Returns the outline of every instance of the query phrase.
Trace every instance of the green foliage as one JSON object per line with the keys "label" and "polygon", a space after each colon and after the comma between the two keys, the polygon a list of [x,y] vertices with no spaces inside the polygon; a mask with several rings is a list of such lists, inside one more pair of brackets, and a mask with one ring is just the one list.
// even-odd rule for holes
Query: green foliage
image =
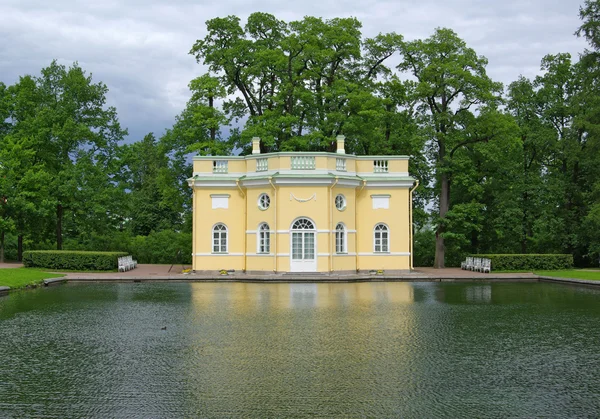
{"label": "green foliage", "polygon": [[413,239],[413,250],[414,254],[413,265],[416,267],[428,267],[433,266],[435,254],[435,231],[431,230],[425,230],[421,231],[415,232]]}
{"label": "green foliage", "polygon": [[116,232],[110,235],[98,235],[94,234],[82,235],[76,240],[69,240],[65,242],[65,247],[74,250],[97,250],[110,249],[132,255],[140,263],[168,264],[191,263],[192,243],[192,237],[191,233],[178,232],[170,230],[164,230],[156,232],[152,231],[146,236],[132,236],[128,231]]}
{"label": "green foliage", "polygon": [[553,270],[569,269],[573,267],[573,255],[567,254],[476,254],[471,256],[476,257],[487,258],[491,260],[491,265],[493,270]]}
{"label": "green foliage", "polygon": [[83,271],[92,270],[116,270],[118,267],[118,258],[128,255],[124,252],[101,252],[79,251],[64,251],[48,250],[46,251],[26,251],[23,255],[23,262],[26,267],[35,267],[59,270],[63,269]]}

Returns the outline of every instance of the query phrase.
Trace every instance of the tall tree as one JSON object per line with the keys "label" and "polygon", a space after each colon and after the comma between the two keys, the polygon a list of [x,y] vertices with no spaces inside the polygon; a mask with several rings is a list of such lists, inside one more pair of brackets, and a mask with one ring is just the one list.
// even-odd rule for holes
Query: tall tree
{"label": "tall tree", "polygon": [[166,229],[181,230],[181,214],[184,210],[177,200],[171,200],[171,191],[175,189],[174,180],[169,169],[168,157],[153,135],[148,133],[143,140],[129,145],[122,146],[119,153],[121,170],[120,176],[121,186],[126,192],[124,196],[126,209],[122,214],[125,223],[133,234],[147,236],[153,231],[160,231]]}
{"label": "tall tree", "polygon": [[436,179],[439,186],[438,204],[439,217],[437,222],[436,235],[435,268],[445,267],[445,253],[444,236],[447,232],[446,225],[446,218],[451,207],[450,194],[454,171],[453,162],[456,153],[464,147],[469,147],[476,143],[493,139],[504,130],[502,122],[496,123],[502,117],[495,107],[499,104],[502,85],[491,80],[486,73],[487,59],[478,55],[450,29],[437,29],[429,39],[406,42],[402,48],[402,60],[397,69],[407,71],[416,79],[411,93],[418,102],[419,118],[423,129],[429,137],[430,157],[435,166]]}
{"label": "tall tree", "polygon": [[252,13],[245,26],[241,26],[239,17],[231,16],[207,21],[208,33],[205,38],[196,42],[190,52],[199,62],[208,65],[211,72],[219,77],[229,96],[222,108],[231,116],[245,119],[245,123],[234,145],[247,151],[252,136],[262,137],[262,151],[301,150],[328,150],[335,135],[345,132],[349,117],[360,111],[356,104],[359,97],[369,102],[374,93],[374,82],[380,77],[388,77],[391,71],[383,63],[400,49],[402,37],[396,34],[383,34],[371,39],[361,40],[360,22],[353,18],[339,18],[328,20],[311,17],[287,23],[265,13]]}
{"label": "tall tree", "polygon": [[[97,215],[106,214],[106,206],[110,201],[110,195],[104,194],[104,189],[112,186],[108,178],[109,174],[105,169],[109,167],[116,146],[126,133],[120,126],[115,108],[106,106],[107,87],[102,83],[93,83],[91,75],[86,75],[84,70],[76,64],[68,68],[53,61],[49,67],[43,69],[41,76],[31,79],[35,82],[34,95],[34,112],[21,120],[33,142],[32,146],[36,151],[36,160],[42,163],[45,170],[52,175],[52,198],[55,203],[56,235],[57,248],[62,250],[64,211],[70,212],[71,220],[76,221],[73,217],[85,206],[96,206],[93,212]],[[30,84],[29,78],[22,78],[19,84],[26,82]],[[103,189],[97,190],[99,185],[103,185]]]}

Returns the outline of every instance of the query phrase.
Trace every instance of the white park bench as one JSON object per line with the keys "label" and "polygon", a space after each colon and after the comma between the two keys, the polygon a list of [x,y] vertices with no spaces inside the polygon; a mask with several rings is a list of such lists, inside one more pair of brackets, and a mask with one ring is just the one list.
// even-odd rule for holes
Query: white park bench
{"label": "white park bench", "polygon": [[461,263],[461,269],[466,270],[475,271],[485,273],[491,273],[491,259],[485,258],[471,257],[467,257],[465,261]]}
{"label": "white park bench", "polygon": [[467,257],[465,261],[463,262],[461,262],[461,269],[464,270],[471,270],[471,268],[473,265],[473,257]]}
{"label": "white park bench", "polygon": [[118,258],[118,270],[119,272],[123,272],[128,271],[135,268],[137,265],[137,260],[133,260],[131,255],[127,256]]}

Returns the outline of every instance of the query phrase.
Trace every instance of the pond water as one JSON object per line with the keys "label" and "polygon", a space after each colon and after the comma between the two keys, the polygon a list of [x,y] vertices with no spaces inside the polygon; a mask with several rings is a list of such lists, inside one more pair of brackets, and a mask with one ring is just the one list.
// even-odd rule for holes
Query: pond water
{"label": "pond water", "polygon": [[545,283],[398,283],[335,284],[151,283],[72,284],[17,293],[0,298],[0,417],[142,417],[242,417],[246,418],[293,417],[418,417],[598,417],[600,413],[600,289]]}

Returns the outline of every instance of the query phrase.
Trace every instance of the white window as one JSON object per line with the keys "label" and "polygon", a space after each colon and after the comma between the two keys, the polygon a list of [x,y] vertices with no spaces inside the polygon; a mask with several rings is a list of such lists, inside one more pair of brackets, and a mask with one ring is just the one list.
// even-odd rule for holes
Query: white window
{"label": "white window", "polygon": [[265,210],[269,208],[270,204],[270,198],[268,194],[264,193],[263,193],[259,195],[258,202],[258,206],[261,210]]}
{"label": "white window", "polygon": [[257,253],[266,253],[266,254],[270,253],[270,229],[268,223],[263,223],[259,225],[258,232],[258,238],[257,249],[258,247]]}
{"label": "white window", "polygon": [[341,253],[347,253],[347,247],[346,230],[344,224],[338,223],[336,227],[335,234],[336,253],[340,254]]}
{"label": "white window", "polygon": [[213,253],[227,253],[227,228],[224,224],[220,223],[213,226]]}
{"label": "white window", "polygon": [[346,207],[346,200],[344,196],[345,195],[340,194],[336,196],[335,201],[335,205],[337,209],[341,211],[345,209]]}
{"label": "white window", "polygon": [[375,209],[389,209],[389,207],[390,195],[371,195],[372,201],[372,208]]}
{"label": "white window", "polygon": [[380,223],[375,226],[374,231],[374,252],[389,252],[389,232],[388,227],[384,224]]}
{"label": "white window", "polygon": [[224,209],[228,209],[228,202],[230,195],[228,194],[211,194],[212,205],[212,209],[217,209],[221,208]]}

